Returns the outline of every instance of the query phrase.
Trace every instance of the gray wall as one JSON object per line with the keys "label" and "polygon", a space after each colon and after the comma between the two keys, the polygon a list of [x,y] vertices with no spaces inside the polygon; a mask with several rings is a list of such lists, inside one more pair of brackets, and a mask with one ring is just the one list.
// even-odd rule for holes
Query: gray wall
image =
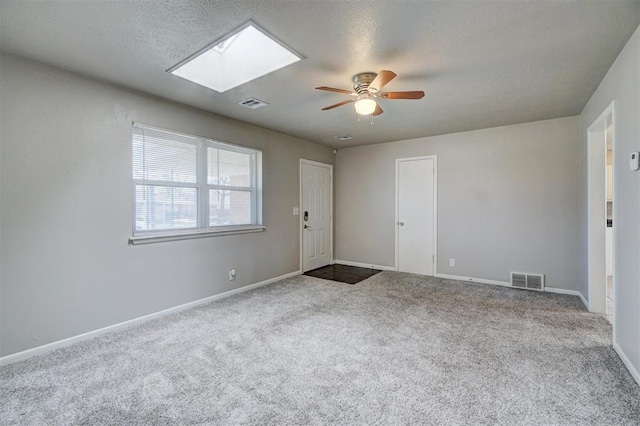
{"label": "gray wall", "polygon": [[640,151],[640,29],[633,35],[612,66],[596,91],[580,115],[580,167],[581,175],[580,256],[580,290],[584,297],[588,298],[587,251],[587,129],[613,100],[615,100],[614,123],[615,134],[614,147],[614,231],[615,319],[615,342],[623,351],[636,370],[640,372],[640,255],[640,172],[628,170],[628,160],[631,152]]}
{"label": "gray wall", "polygon": [[[578,216],[578,117],[571,117],[490,129],[338,150],[336,161],[336,259],[393,267],[395,263],[395,158],[438,155],[438,273],[490,280],[509,281],[509,271],[544,273],[549,287],[577,290]],[[456,258],[456,267],[449,267],[449,258]]]}
{"label": "gray wall", "polygon": [[[236,288],[299,270],[299,218],[292,215],[292,207],[299,204],[299,157],[333,164],[334,156],[331,149],[261,128],[256,127],[142,94],[129,91],[4,53],[1,58],[0,89],[2,97],[1,134],[1,240],[1,354],[5,355],[55,341]],[[131,125],[132,121],[263,149],[264,221],[268,231],[262,233],[208,238],[135,246],[128,245],[132,225],[131,168]],[[228,281],[227,272],[232,266],[238,270],[238,279],[233,282]]]}

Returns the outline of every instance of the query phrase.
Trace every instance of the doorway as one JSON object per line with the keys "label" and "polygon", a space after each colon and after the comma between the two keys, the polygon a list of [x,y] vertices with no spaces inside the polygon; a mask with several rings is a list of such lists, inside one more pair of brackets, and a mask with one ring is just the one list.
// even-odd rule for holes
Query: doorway
{"label": "doorway", "polygon": [[606,220],[605,243],[606,271],[606,301],[605,312],[609,322],[613,323],[613,229],[613,210],[614,206],[613,191],[613,125],[612,120],[608,120],[605,135],[607,149],[606,154]]}
{"label": "doorway", "polygon": [[614,187],[615,183],[613,179],[615,139],[614,114],[614,104],[612,102],[592,124],[588,129],[588,254],[588,307],[591,312],[605,314],[610,321],[614,324],[615,294],[615,228]]}
{"label": "doorway", "polygon": [[401,272],[406,272],[424,275],[432,275],[436,274],[437,208],[437,156],[426,156],[412,158],[396,159],[396,269]]}
{"label": "doorway", "polygon": [[332,207],[333,193],[332,189],[333,169],[332,165],[301,159],[300,167],[301,207],[300,218],[301,236],[302,273],[328,265],[332,262]]}

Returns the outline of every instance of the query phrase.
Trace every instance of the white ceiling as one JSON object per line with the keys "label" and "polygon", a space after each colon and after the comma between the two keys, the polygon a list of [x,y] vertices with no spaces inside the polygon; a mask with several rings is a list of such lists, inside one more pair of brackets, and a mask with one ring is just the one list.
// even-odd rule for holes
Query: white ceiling
{"label": "white ceiling", "polygon": [[[1,1],[0,46],[3,50],[267,128],[335,147],[353,146],[470,130],[579,114],[615,58],[640,22],[640,1],[446,1],[372,0],[364,1],[282,0],[166,1]],[[164,71],[248,20],[253,20],[307,59],[221,94],[168,74]],[[384,90],[425,90],[426,96],[421,100],[381,100],[385,113],[375,118],[372,126],[367,118],[358,122],[352,105],[321,112],[322,107],[347,99],[346,95],[316,91],[314,87],[321,85],[350,89],[353,74],[390,68],[399,75]],[[250,110],[237,103],[250,96],[271,104],[264,109]],[[336,141],[335,135],[352,135],[352,141]]]}

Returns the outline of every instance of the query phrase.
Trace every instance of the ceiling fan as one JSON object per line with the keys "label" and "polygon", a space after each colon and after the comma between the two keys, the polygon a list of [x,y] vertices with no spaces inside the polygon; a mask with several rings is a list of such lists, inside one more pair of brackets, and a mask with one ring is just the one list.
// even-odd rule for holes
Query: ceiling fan
{"label": "ceiling fan", "polygon": [[355,102],[355,106],[356,112],[360,115],[381,115],[383,111],[376,101],[376,99],[420,99],[424,97],[424,91],[380,92],[380,90],[398,75],[393,72],[388,70],[382,70],[378,74],[372,73],[362,73],[358,74],[353,77],[354,90],[352,91],[324,86],[316,87],[317,90],[321,90],[346,94],[354,97],[354,98],[331,105],[321,109],[324,111]]}

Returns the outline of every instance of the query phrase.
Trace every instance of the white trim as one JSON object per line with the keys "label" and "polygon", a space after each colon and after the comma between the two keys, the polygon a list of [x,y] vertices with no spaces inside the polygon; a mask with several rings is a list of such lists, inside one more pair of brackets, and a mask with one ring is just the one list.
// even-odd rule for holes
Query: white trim
{"label": "white trim", "polygon": [[259,282],[187,303],[139,317],[109,326],[50,343],[30,349],[2,357],[0,357],[0,366],[24,360],[31,357],[44,354],[60,348],[109,333],[119,331],[158,318],[194,307],[218,300],[263,286],[288,278],[299,275],[302,273],[298,270],[293,272]]}
{"label": "white trim", "polygon": [[509,282],[505,282],[493,280],[484,279],[469,277],[460,276],[444,274],[434,274],[435,277],[446,279],[461,281],[468,281],[478,283],[495,285],[508,287],[512,287]]}
{"label": "white trim", "polygon": [[334,264],[334,249],[333,244],[334,222],[334,211],[333,207],[334,201],[334,180],[333,165],[331,164],[300,158],[299,171],[299,229],[300,251],[300,257],[299,266],[301,273],[304,273],[303,256],[303,224],[303,181],[302,168],[303,164],[311,165],[325,168],[329,168],[330,174],[330,194],[329,198],[330,204],[330,239],[329,243],[330,251],[330,264]]}
{"label": "white trim", "polygon": [[640,386],[640,374],[633,364],[631,362],[620,346],[614,341],[613,343],[613,347],[616,352],[635,380]]}
{"label": "white trim", "polygon": [[[446,279],[462,281],[466,281],[478,283],[495,285],[519,289],[519,288],[514,287],[508,282],[504,282],[500,281],[483,279],[468,277],[459,276],[444,274],[434,274],[435,277]],[[559,294],[571,295],[580,297],[581,301],[589,311],[588,303],[580,292],[575,290],[570,290],[558,288],[548,287],[544,287],[544,292]]]}
{"label": "white trim", "polygon": [[266,230],[266,227],[262,225],[247,225],[245,226],[238,226],[226,227],[218,229],[204,230],[199,230],[192,232],[176,234],[156,234],[142,235],[128,238],[131,245],[135,245],[189,239],[241,234],[261,232]]}
{"label": "white trim", "polygon": [[434,206],[433,217],[434,221],[433,228],[433,254],[434,258],[433,263],[433,273],[437,275],[438,255],[437,247],[438,235],[438,228],[437,224],[438,214],[438,176],[437,155],[433,155],[434,163],[434,179],[433,188]]}
{"label": "white trim", "polygon": [[[501,281],[484,279],[469,277],[460,276],[444,274],[434,274],[435,277],[446,279],[461,281],[466,281],[478,283],[495,285],[508,287],[513,288],[519,289],[521,288],[514,287],[508,282],[503,282]],[[548,287],[544,287],[544,292],[577,296],[579,296],[586,306],[586,302],[579,291],[574,290],[570,290],[558,288]]]}
{"label": "white trim", "polygon": [[589,132],[593,132],[596,127],[599,127],[601,121],[605,119],[609,114],[613,115],[614,111],[615,100],[613,100],[599,115],[592,123],[588,128],[587,131]]}
{"label": "white trim", "polygon": [[333,263],[335,264],[358,267],[374,269],[389,271],[397,271],[396,267],[391,266],[387,266],[357,262],[342,260],[334,260]]}
{"label": "white trim", "polygon": [[576,296],[581,296],[580,292],[576,290],[571,290],[559,288],[548,287],[544,287],[544,291],[547,292],[552,293],[569,295]]}
{"label": "white trim", "polygon": [[[600,132],[607,134],[606,118],[610,115],[613,128],[612,137],[612,143],[615,151],[616,134],[615,113],[615,100],[613,100],[587,128],[587,262],[587,273],[588,287],[587,292],[589,301],[588,306],[589,311],[606,314],[606,291],[599,291],[599,296],[595,298],[595,290],[596,286],[606,285],[606,270],[596,274],[599,270],[598,265],[606,265],[606,251],[605,244],[606,240],[604,224],[600,221],[594,221],[594,203],[598,208],[602,207],[602,211],[606,212],[606,182],[603,182],[604,194],[597,193],[597,198],[593,188],[594,170],[592,163],[596,150],[603,150],[606,160],[606,145],[602,146],[602,140],[594,141],[593,133]],[[613,268],[615,277],[615,249],[616,233],[614,227],[613,236]],[[606,162],[604,161],[596,167],[602,167],[603,176],[606,176]],[[602,247],[593,241],[598,236],[602,236]],[[616,222],[616,211],[614,207],[614,225]],[[616,332],[614,319],[613,330],[614,337]],[[615,302],[615,284],[614,286],[614,304]],[[615,182],[613,182],[614,188],[615,192]],[[606,213],[604,218],[606,221]]]}
{"label": "white trim", "polygon": [[328,163],[319,162],[317,161],[300,158],[301,165],[303,163],[320,167],[330,168],[333,169],[333,165]]}
{"label": "white trim", "polygon": [[588,311],[590,311],[589,303],[588,302],[585,298],[581,292],[578,293],[578,294],[582,302],[587,310]]}
{"label": "white trim", "polygon": [[438,189],[437,180],[438,173],[437,168],[437,155],[428,155],[426,156],[399,158],[395,158],[395,219],[394,223],[395,235],[395,271],[399,270],[399,231],[398,227],[399,217],[399,163],[403,161],[410,161],[432,159],[433,161],[434,172],[433,191],[434,202],[433,221],[434,219],[433,228],[433,276],[437,276],[438,255],[437,248],[437,244],[438,236],[437,232],[438,228],[437,223],[437,202],[438,198],[437,187]]}

